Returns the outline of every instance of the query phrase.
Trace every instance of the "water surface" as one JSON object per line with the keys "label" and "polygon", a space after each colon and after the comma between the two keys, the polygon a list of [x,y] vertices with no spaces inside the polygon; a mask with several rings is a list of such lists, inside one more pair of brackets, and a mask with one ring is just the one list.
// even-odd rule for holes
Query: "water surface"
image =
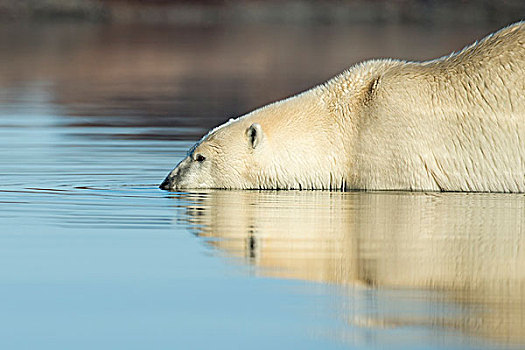
{"label": "water surface", "polygon": [[364,58],[387,56],[415,59],[431,58],[458,49],[494,28],[340,27],[286,27],[256,26],[217,28],[183,28],[57,24],[7,24],[0,29],[1,54],[0,88],[0,346],[7,349],[40,348],[108,349],[195,348],[247,348],[364,349],[519,348],[525,346],[525,210],[524,195],[414,193],[227,191],[167,192],[156,187],[196,139],[218,123],[266,103],[310,87]]}

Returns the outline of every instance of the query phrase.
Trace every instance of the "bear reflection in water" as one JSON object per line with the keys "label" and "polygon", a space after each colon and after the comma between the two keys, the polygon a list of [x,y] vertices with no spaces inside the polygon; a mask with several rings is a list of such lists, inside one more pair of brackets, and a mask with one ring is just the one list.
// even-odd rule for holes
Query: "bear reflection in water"
{"label": "bear reflection in water", "polygon": [[[453,312],[443,314],[443,307],[433,307],[430,315],[416,316],[407,311],[381,318],[381,311],[359,316],[359,324],[391,326],[438,326],[477,336],[496,339],[504,343],[525,343],[525,264],[525,201],[521,195],[395,193],[333,192],[309,192],[211,191],[195,193],[173,193],[175,197],[185,203],[186,210],[185,219],[207,243],[233,256],[244,258],[262,275],[338,284],[373,290],[433,291],[426,296],[433,302],[451,305]],[[342,305],[340,309],[348,320],[356,319],[355,312]]]}

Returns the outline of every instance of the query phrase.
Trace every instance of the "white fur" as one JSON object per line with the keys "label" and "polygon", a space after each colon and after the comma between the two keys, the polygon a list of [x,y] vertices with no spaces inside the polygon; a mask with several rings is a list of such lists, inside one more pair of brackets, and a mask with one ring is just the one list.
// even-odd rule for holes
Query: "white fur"
{"label": "white fur", "polygon": [[[191,150],[188,155],[170,174],[164,184],[170,188],[304,189],[327,189],[463,191],[525,192],[525,23],[520,22],[491,35],[459,52],[428,62],[409,62],[394,60],[373,60],[358,64],[324,84],[296,96],[264,107],[212,130]],[[252,123],[260,124],[263,131],[254,149],[245,133]],[[206,161],[199,163],[195,161],[196,154],[204,154]]]}

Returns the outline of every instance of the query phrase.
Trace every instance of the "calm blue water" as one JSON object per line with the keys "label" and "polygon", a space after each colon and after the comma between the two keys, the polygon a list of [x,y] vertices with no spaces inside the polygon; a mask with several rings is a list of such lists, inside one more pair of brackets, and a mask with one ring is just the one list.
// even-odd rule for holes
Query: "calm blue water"
{"label": "calm blue water", "polygon": [[[156,186],[202,133],[222,120],[275,98],[286,90],[305,88],[342,64],[382,50],[388,40],[398,44],[386,45],[385,55],[394,55],[399,50],[417,56],[407,41],[424,41],[413,28],[374,32],[379,42],[349,57],[324,40],[324,34],[345,36],[367,28],[318,29],[279,28],[279,38],[271,28],[247,28],[244,35],[229,30],[175,29],[167,32],[152,28],[62,25],[32,26],[9,25],[0,30],[0,40],[12,50],[2,53],[0,104],[0,345],[1,349],[237,349],[366,349],[519,348],[525,345],[525,197],[521,195],[219,191],[171,193],[159,190]],[[426,53],[451,50],[485,30],[431,33],[441,47],[428,47]],[[289,48],[303,52],[322,42],[328,54],[294,66]],[[299,73],[320,60],[329,64],[306,77]],[[250,60],[235,61],[242,51],[251,52]],[[278,57],[272,54],[274,46],[284,49]],[[209,57],[222,58],[222,64],[215,64]],[[202,44],[213,51],[204,55]],[[269,50],[257,48],[264,41]],[[281,82],[274,89],[269,82]]]}

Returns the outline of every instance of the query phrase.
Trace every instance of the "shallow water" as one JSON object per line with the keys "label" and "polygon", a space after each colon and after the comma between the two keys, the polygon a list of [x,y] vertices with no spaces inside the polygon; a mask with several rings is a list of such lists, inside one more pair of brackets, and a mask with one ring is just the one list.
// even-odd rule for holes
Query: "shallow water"
{"label": "shallow water", "polygon": [[226,119],[320,82],[358,60],[380,56],[431,58],[457,49],[494,28],[433,28],[307,27],[179,28],[82,25],[9,24],[0,29],[1,54],[0,81],[0,339],[1,348],[147,349],[156,348],[303,348],[308,349],[371,348],[519,348],[525,346],[525,197],[520,195],[409,193],[227,191],[165,192],[156,187],[192,143],[209,128]]}

